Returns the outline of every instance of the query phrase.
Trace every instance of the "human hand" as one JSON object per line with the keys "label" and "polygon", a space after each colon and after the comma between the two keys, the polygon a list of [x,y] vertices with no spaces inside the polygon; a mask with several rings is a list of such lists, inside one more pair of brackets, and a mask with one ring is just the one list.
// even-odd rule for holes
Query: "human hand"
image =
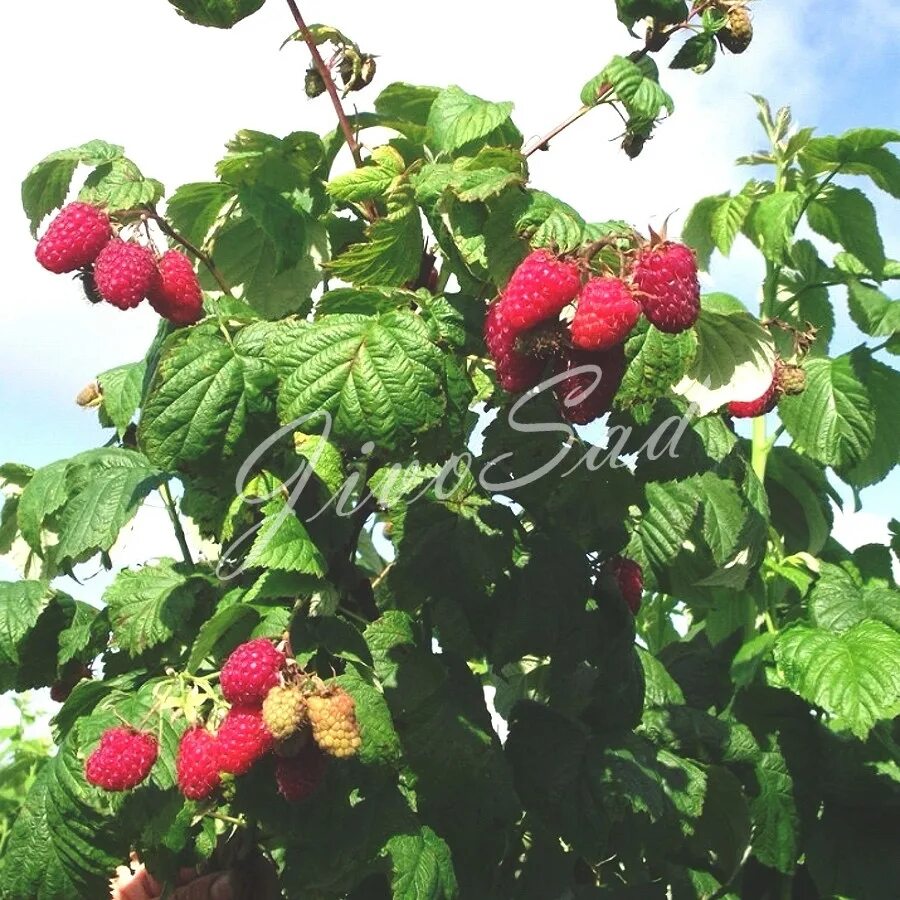
{"label": "human hand", "polygon": [[[169,897],[173,900],[236,900],[235,880],[232,873],[225,871],[199,877],[194,869],[184,869],[179,875],[177,888]],[[118,867],[115,878],[110,883],[110,900],[160,900],[163,887],[146,869],[143,864],[133,864],[132,867],[124,866]]]}

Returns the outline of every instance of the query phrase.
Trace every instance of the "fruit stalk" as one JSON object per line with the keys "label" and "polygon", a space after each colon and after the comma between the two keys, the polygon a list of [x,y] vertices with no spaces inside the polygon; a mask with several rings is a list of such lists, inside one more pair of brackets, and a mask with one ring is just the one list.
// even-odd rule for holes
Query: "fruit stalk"
{"label": "fruit stalk", "polygon": [[163,482],[159,488],[159,492],[163,500],[174,529],[176,538],[182,553],[185,563],[193,568],[194,562],[187,541],[168,482]]}
{"label": "fruit stalk", "polygon": [[233,297],[231,289],[209,255],[199,248],[178,232],[161,216],[151,208],[148,212],[149,218],[156,223],[162,232],[191,253],[205,266],[215,280],[223,294]]}

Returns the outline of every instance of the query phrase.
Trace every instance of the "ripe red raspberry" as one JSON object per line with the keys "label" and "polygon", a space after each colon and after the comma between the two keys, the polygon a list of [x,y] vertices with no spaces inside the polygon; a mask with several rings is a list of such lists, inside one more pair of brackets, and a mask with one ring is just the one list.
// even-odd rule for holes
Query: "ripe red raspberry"
{"label": "ripe red raspberry", "polygon": [[623,556],[615,556],[606,563],[617,582],[622,596],[634,616],[640,609],[643,592],[643,574],[642,567],[636,562]]}
{"label": "ripe red raspberry", "polygon": [[355,713],[355,700],[342,688],[329,688],[325,694],[307,697],[308,715],[315,742],[326,753],[337,758],[346,758],[356,754],[361,744],[361,736]]}
{"label": "ripe red raspberry", "polygon": [[600,381],[595,385],[597,372],[590,370],[573,375],[557,384],[554,390],[562,415],[566,420],[575,424],[586,425],[603,415],[611,409],[614,398],[621,384],[626,367],[624,348],[621,344],[607,350],[590,352],[573,349],[558,367],[558,372],[566,371],[587,365],[600,367]]}
{"label": "ripe red raspberry", "polygon": [[85,776],[88,782],[107,791],[123,791],[135,787],[147,778],[157,758],[158,750],[157,740],[153,735],[125,726],[109,728],[103,733],[99,745],[88,758],[85,765]]}
{"label": "ripe red raspberry", "polygon": [[199,800],[210,796],[220,785],[220,774],[219,749],[216,737],[201,725],[190,727],[183,735],[179,744],[176,761],[176,769],[178,786],[185,797],[192,800]]}
{"label": "ripe red raspberry", "polygon": [[91,264],[110,240],[112,233],[109,218],[105,212],[94,206],[79,202],[74,202],[64,207],[53,220],[36,247],[36,258],[45,269],[58,274],[71,272]]}
{"label": "ripe red raspberry", "polygon": [[285,661],[285,655],[267,638],[257,638],[238,646],[230,655],[223,666],[220,675],[220,686],[225,699],[234,705],[253,706],[261,705],[269,691],[277,683],[279,673]]}
{"label": "ripe red raspberry", "polygon": [[574,299],[581,287],[581,277],[577,266],[574,262],[559,259],[546,249],[532,251],[515,270],[503,292],[504,318],[517,335],[547,319],[556,317],[563,308]]}
{"label": "ripe red raspberry", "polygon": [[638,253],[631,274],[634,287],[647,319],[661,331],[674,334],[686,330],[696,322],[700,308],[700,289],[697,272],[696,257],[691,249],[679,243],[665,242],[657,246],[646,248]]}
{"label": "ripe red raspberry", "polygon": [[603,350],[622,343],[635,326],[641,314],[641,308],[626,285],[617,278],[604,277],[590,279],[580,293],[574,318],[571,325],[571,336],[573,345],[584,350]]}
{"label": "ripe red raspberry", "polygon": [[98,291],[104,300],[123,310],[138,306],[152,288],[159,276],[155,256],[149,248],[132,242],[126,242],[116,238],[109,242],[97,257],[94,267],[94,280]]}
{"label": "ripe red raspberry", "polygon": [[300,802],[309,797],[322,782],[328,766],[328,758],[313,742],[303,748],[297,756],[280,758],[276,761],[275,776],[279,793],[290,802]]}
{"label": "ripe red raspberry", "polygon": [[734,418],[753,418],[764,415],[774,409],[777,404],[779,393],[779,367],[776,365],[771,384],[762,395],[753,400],[744,402],[740,401],[733,401],[728,404],[728,411]]}
{"label": "ripe red raspberry", "polygon": [[216,741],[219,755],[219,766],[222,771],[238,775],[245,774],[259,758],[263,756],[273,746],[273,739],[263,722],[261,709],[236,706],[230,710],[219,728]]}
{"label": "ripe red raspberry", "polygon": [[511,327],[505,317],[504,299],[494,303],[489,307],[485,322],[485,341],[489,352],[495,363],[499,383],[504,390],[513,393],[525,391],[539,383],[544,369],[544,360],[532,358],[516,350],[516,340],[520,332]]}
{"label": "ripe red raspberry", "polygon": [[148,294],[148,299],[152,307],[163,317],[176,324],[183,325],[193,324],[203,317],[203,300],[201,288],[192,264],[188,257],[176,250],[169,250],[161,258],[158,264],[159,277],[152,286]]}

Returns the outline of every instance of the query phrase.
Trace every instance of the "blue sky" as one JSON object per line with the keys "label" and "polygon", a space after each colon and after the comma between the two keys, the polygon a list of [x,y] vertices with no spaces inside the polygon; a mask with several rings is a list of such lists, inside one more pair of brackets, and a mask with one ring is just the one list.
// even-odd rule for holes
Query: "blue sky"
{"label": "blue sky", "polygon": [[[307,103],[300,90],[305,59],[300,47],[276,48],[292,27],[283,3],[270,0],[262,11],[229,34],[194,28],[181,21],[163,0],[143,0],[140,21],[122,0],[86,0],[54,9],[54,30],[46,31],[46,12],[40,4],[17,4],[5,13],[9,33],[18,37],[0,61],[4,83],[18,86],[1,100],[15,141],[8,141],[0,184],[0,232],[5,250],[4,297],[0,312],[0,457],[40,465],[105,441],[94,414],[74,406],[75,393],[101,370],[140,357],[155,328],[155,315],[148,308],[126,313],[110,308],[88,308],[76,285],[38,269],[18,198],[19,183],[30,166],[47,153],[98,136],[123,144],[146,172],[169,186],[209,177],[224,141],[241,126],[283,134],[299,128],[330,128],[332,113],[325,102]],[[757,40],[743,57],[721,59],[707,76],[665,72],[664,84],[676,100],[676,113],[637,161],[629,162],[611,139],[617,126],[607,111],[594,113],[556,140],[550,153],[536,155],[533,182],[575,204],[589,219],[616,218],[659,225],[671,211],[676,229],[696,198],[736,186],[751,173],[731,166],[734,157],[760,144],[750,92],[766,94],[775,105],[790,102],[800,123],[817,125],[822,135],[865,124],[900,127],[900,84],[897,77],[900,12],[892,3],[864,0],[851,3],[761,0],[754,5]],[[612,0],[586,5],[575,0],[534,7],[458,0],[441,20],[438,41],[425,35],[420,3],[397,0],[388,19],[374,5],[311,1],[305,5],[309,21],[332,21],[380,57],[379,85],[395,80],[442,84],[454,81],[491,99],[517,101],[516,120],[526,137],[542,132],[576,106],[580,87],[614,53],[633,48],[610,12]],[[732,260],[716,262],[708,286],[754,300],[759,268],[746,247],[738,246]],[[862,495],[867,512],[882,518],[896,513],[900,475]],[[889,255],[900,256],[900,211],[877,197]],[[847,349],[860,339],[846,317],[844,299],[836,296],[839,326],[835,349]],[[141,57],[155,61],[145,75],[140,72]]]}

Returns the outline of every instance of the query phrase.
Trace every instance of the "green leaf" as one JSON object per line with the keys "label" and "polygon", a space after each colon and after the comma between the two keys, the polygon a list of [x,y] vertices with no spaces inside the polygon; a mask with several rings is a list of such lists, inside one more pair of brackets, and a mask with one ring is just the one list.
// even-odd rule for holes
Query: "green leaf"
{"label": "green leaf", "polygon": [[419,814],[446,840],[456,860],[465,859],[467,864],[456,874],[460,878],[459,893],[461,897],[488,897],[496,877],[496,862],[504,852],[506,831],[521,813],[486,706],[481,685],[465,664],[432,653],[430,643],[419,644],[414,636],[414,623],[408,616],[392,610],[369,626],[365,634],[375,662],[376,674],[383,687],[402,744],[406,767],[415,780]]}
{"label": "green leaf", "polygon": [[423,826],[420,832],[413,834],[398,834],[387,841],[386,850],[391,858],[392,866],[391,897],[397,900],[449,900],[457,896],[457,886],[450,851],[446,843],[427,826]]}
{"label": "green leaf", "polygon": [[312,417],[311,426],[322,427],[320,411],[333,416],[334,439],[360,444],[371,439],[380,450],[394,448],[439,423],[446,404],[441,384],[443,368],[440,349],[432,342],[427,324],[409,311],[390,311],[377,316],[337,315],[324,317],[302,332],[300,338],[286,347],[278,359],[279,368],[285,373],[278,399],[280,421],[288,423],[306,415]]}
{"label": "green leaf", "polygon": [[431,105],[427,121],[430,145],[437,151],[451,153],[486,137],[509,121],[514,105],[509,102],[497,103],[489,102],[467,93],[455,85],[441,91]]}
{"label": "green leaf", "polygon": [[117,158],[96,168],[87,179],[79,195],[81,201],[102,206],[114,212],[131,210],[143,206],[153,206],[163,197],[165,189],[159,181],[145,178],[134,163],[124,158]]}
{"label": "green leaf", "polygon": [[245,561],[245,566],[265,568],[281,571],[305,573],[320,576],[325,574],[326,564],[323,557],[294,511],[284,500],[280,498],[265,506],[265,517]]}
{"label": "green leaf", "polygon": [[34,581],[23,581],[19,582],[0,582],[0,659],[6,664],[19,664],[19,646],[36,625],[41,615],[53,599],[53,592],[45,583]]}
{"label": "green leaf", "polygon": [[415,205],[401,202],[386,216],[378,219],[367,228],[367,242],[352,245],[329,263],[328,268],[336,277],[355,285],[365,285],[400,286],[414,279],[419,273],[424,240],[419,211]]}
{"label": "green leaf", "polygon": [[834,564],[822,562],[819,577],[810,596],[810,610],[813,623],[821,629],[840,633],[868,619],[881,621],[900,632],[900,592],[883,584],[863,584],[846,570]]}
{"label": "green leaf", "polygon": [[748,512],[743,497],[734,483],[712,472],[705,472],[697,481],[699,491],[703,501],[703,537],[717,564],[722,565],[732,560],[739,550],[746,550]]}
{"label": "green leaf", "polygon": [[874,412],[874,438],[868,453],[848,470],[841,469],[839,473],[849,484],[859,487],[877,483],[886,477],[900,460],[896,437],[900,430],[900,404],[896,403],[897,392],[900,388],[900,373],[866,353],[860,355],[860,369]]}
{"label": "green leaf", "polygon": [[[511,186],[523,184],[524,176],[520,166],[517,170],[501,165],[483,165],[479,158],[460,157],[451,164],[443,163],[426,164],[413,178],[417,201],[423,204],[433,204],[438,201],[447,190],[463,202],[482,202],[498,195]],[[478,156],[487,156],[501,152],[490,148]],[[521,160],[520,154],[516,154],[514,158]]]}
{"label": "green leaf", "polygon": [[392,147],[385,146],[374,149],[366,165],[332,179],[327,183],[327,190],[330,196],[341,202],[355,202],[378,199],[387,192],[392,182],[403,173],[406,166],[402,156]]}
{"label": "green leaf", "polygon": [[148,494],[165,480],[165,474],[152,466],[142,454],[124,449],[108,449],[85,453],[72,460],[66,475],[68,496],[60,517],[59,542],[53,550],[54,559],[58,562],[78,563],[88,559],[98,552],[110,550],[121,530],[133,517]]}
{"label": "green leaf", "polygon": [[228,154],[216,165],[216,174],[224,181],[236,188],[251,187],[267,187],[280,192],[287,192],[308,187],[311,175],[323,159],[324,147],[319,136],[311,132],[294,132],[282,139],[266,133],[250,130],[241,130],[227,145]]}
{"label": "green leaf", "polygon": [[108,626],[105,617],[94,607],[84,602],[76,601],[74,607],[74,614],[70,625],[59,634],[59,645],[58,662],[61,667],[75,658],[91,658],[106,649],[108,637]]}
{"label": "green leaf", "polygon": [[810,703],[820,707],[834,717],[834,727],[848,729],[860,739],[865,739],[874,724],[880,719],[891,715],[900,698],[900,634],[881,622],[865,620],[839,635],[801,625],[792,627],[779,635],[775,647],[776,661],[789,687]]}
{"label": "green leaf", "polygon": [[799,217],[803,201],[802,195],[795,191],[783,191],[770,194],[757,202],[753,208],[744,227],[746,233],[761,251],[766,258],[777,262],[783,259],[787,250]]}
{"label": "green leaf", "polygon": [[374,104],[378,113],[388,118],[404,120],[420,126],[426,126],[431,108],[435,100],[441,92],[438,88],[412,85],[400,82],[394,82],[386,87],[376,99]]}
{"label": "green leaf", "polygon": [[663,24],[674,24],[686,19],[688,15],[687,4],[682,0],[616,0],[616,4],[619,20],[629,28],[638,20],[648,17],[653,17]]}
{"label": "green leaf", "polygon": [[704,298],[704,304],[696,325],[696,352],[683,380],[675,386],[675,392],[697,405],[699,414],[704,415],[714,411],[734,399],[748,400],[762,395],[771,383],[774,360],[774,348],[771,337],[755,318],[745,311],[722,313],[709,308],[708,298]]}
{"label": "green leaf", "polygon": [[753,854],[764,864],[786,874],[793,872],[797,863],[799,814],[795,797],[795,784],[784,758],[780,752],[763,752],[754,768],[754,773],[759,789],[757,794],[750,799],[750,811],[754,827]]}
{"label": "green leaf", "polygon": [[685,243],[695,251],[700,269],[705,271],[709,269],[712,254],[718,243],[718,239],[713,237],[713,223],[720,207],[731,198],[729,194],[723,194],[704,198],[695,205],[689,214],[683,228],[682,237]]}
{"label": "green leaf", "polygon": [[757,189],[757,183],[750,181],[741,192],[733,196],[726,195],[715,206],[710,223],[710,233],[717,249],[725,256],[729,255],[736,236],[742,231],[753,206],[754,194]]}
{"label": "green leaf", "polygon": [[22,535],[32,549],[40,553],[42,548],[41,533],[48,519],[62,508],[67,498],[66,481],[69,460],[60,460],[36,470],[32,478],[23,490],[19,503],[17,518]]}
{"label": "green leaf", "polygon": [[147,372],[146,359],[139,362],[127,364],[107,371],[99,375],[97,380],[101,391],[101,410],[117,430],[120,436],[125,433],[141,403],[144,382]]}
{"label": "green leaf", "polygon": [[[242,299],[261,316],[268,319],[279,319],[292,314],[305,315],[312,306],[311,293],[323,278],[310,253],[312,245],[321,234],[306,216],[297,215],[295,211],[288,213],[295,242],[285,246],[285,233],[272,238],[260,223],[251,214],[232,220],[217,233],[213,245],[213,258],[225,281],[233,287],[242,286]],[[269,217],[261,210],[266,226],[271,232],[287,211],[280,203],[281,213]],[[285,262],[293,258],[300,260],[296,266],[284,269]],[[219,285],[212,283],[211,288],[219,291]]]}
{"label": "green leaf", "polygon": [[164,352],[160,361],[143,410],[138,432],[140,446],[152,461],[170,470],[205,458],[220,459],[231,454],[241,437],[250,417],[271,408],[271,402],[265,395],[275,382],[275,372],[261,359],[263,350],[255,340],[255,335],[265,327],[265,322],[242,330],[232,339],[226,340],[217,325],[199,326],[177,334]]}
{"label": "green leaf", "polygon": [[834,243],[839,244],[856,257],[878,278],[882,274],[885,263],[884,247],[878,228],[875,210],[870,200],[859,190],[830,185],[808,206],[807,221],[812,229]]}
{"label": "green leaf", "polygon": [[72,178],[78,165],[100,166],[123,156],[124,148],[98,140],[94,140],[78,147],[53,153],[36,165],[22,184],[22,200],[24,209],[30,221],[32,233],[36,237],[38,227],[47,214],[63,205],[68,194]]}
{"label": "green leaf", "polygon": [[134,657],[168,640],[183,629],[188,621],[195,602],[196,583],[192,583],[188,568],[169,559],[164,559],[157,563],[134,570],[124,569],[104,593],[103,598],[108,607],[115,643],[126,653]]}
{"label": "green leaf", "polygon": [[656,400],[665,395],[668,390],[681,380],[689,368],[697,348],[697,336],[692,329],[675,336],[662,333],[652,325],[634,334],[627,340],[625,349],[629,362],[620,388],[616,395],[616,406],[621,409],[631,409],[637,420],[641,421],[648,416]]}
{"label": "green leaf", "polygon": [[800,396],[784,397],[778,409],[787,429],[804,453],[825,464],[847,469],[861,462],[873,445],[875,430],[873,402],[863,378],[863,368],[868,366],[868,356],[863,352],[855,351],[836,358],[810,357],[804,363],[807,381],[805,390]]}
{"label": "green leaf", "polygon": [[684,43],[670,63],[670,69],[691,69],[699,74],[708,71],[715,62],[717,46],[714,34],[704,32],[693,36]]}
{"label": "green leaf", "polygon": [[165,217],[175,229],[196,246],[201,247],[205,244],[215,224],[235,195],[235,189],[230,185],[219,182],[201,182],[184,184],[167,200]]}
{"label": "green leaf", "polygon": [[885,148],[884,144],[898,141],[899,132],[882,129],[854,129],[838,137],[831,136],[813,139],[808,142],[800,155],[800,161],[805,171],[814,174],[838,170],[842,175],[860,175],[869,177],[878,187],[895,197],[900,197],[900,162],[894,154]]}
{"label": "green leaf", "polygon": [[661,575],[681,551],[683,543],[696,517],[698,506],[698,494],[689,486],[670,481],[669,483],[648,483],[645,487],[645,507],[643,515],[633,533],[626,555],[641,562],[646,561],[647,568]]}
{"label": "green leaf", "polygon": [[850,314],[857,327],[866,334],[875,337],[891,336],[900,330],[900,300],[892,300],[882,292],[853,278],[847,282]]}
{"label": "green leaf", "polygon": [[539,191],[530,191],[525,200],[524,208],[516,220],[516,230],[529,236],[529,243],[534,247],[549,247],[564,253],[577,249],[584,240],[585,222],[574,208],[547,193]]}
{"label": "green leaf", "polygon": [[242,19],[256,12],[262,7],[264,0],[168,0],[181,15],[189,21],[195,24],[220,28],[230,28]]}
{"label": "green leaf", "polygon": [[775,642],[775,635],[769,632],[765,632],[754,637],[749,641],[741,646],[732,661],[730,670],[732,679],[736,687],[744,688],[752,684],[770,656]]}
{"label": "green leaf", "polygon": [[242,212],[253,220],[271,242],[275,252],[275,275],[297,266],[308,249],[307,230],[308,218],[303,210],[272,188],[266,187],[249,187],[240,189],[238,196]]}
{"label": "green leaf", "polygon": [[773,524],[784,541],[786,551],[790,553],[805,552],[815,555],[819,554],[829,539],[834,519],[828,482],[821,467],[808,458],[787,447],[774,447],[769,456],[766,472],[766,485]]}
{"label": "green leaf", "polygon": [[585,85],[581,94],[582,104],[593,105],[605,96],[606,89],[612,88],[613,93],[624,105],[629,115],[629,126],[633,128],[654,122],[664,108],[670,116],[674,110],[672,98],[660,87],[658,71],[654,62],[646,57],[637,62],[621,56],[615,56],[601,73]]}

